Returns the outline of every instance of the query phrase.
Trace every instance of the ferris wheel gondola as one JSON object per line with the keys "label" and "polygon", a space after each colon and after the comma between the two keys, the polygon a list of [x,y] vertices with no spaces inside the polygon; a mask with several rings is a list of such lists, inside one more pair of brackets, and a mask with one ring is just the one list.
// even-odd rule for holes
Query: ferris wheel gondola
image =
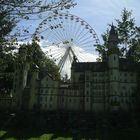
{"label": "ferris wheel gondola", "polygon": [[95,31],[92,28],[87,22],[77,16],[67,13],[60,13],[58,14],[53,14],[49,16],[44,20],[41,22],[35,33],[36,40],[40,41],[42,45],[43,49],[46,53],[47,57],[48,56],[55,61],[58,65],[60,69],[61,75],[65,75],[66,73],[69,77],[70,75],[70,71],[71,65],[73,61],[73,57],[76,57],[79,62],[83,62],[94,61],[97,55],[98,55],[96,50],[95,45],[98,45],[100,43]]}

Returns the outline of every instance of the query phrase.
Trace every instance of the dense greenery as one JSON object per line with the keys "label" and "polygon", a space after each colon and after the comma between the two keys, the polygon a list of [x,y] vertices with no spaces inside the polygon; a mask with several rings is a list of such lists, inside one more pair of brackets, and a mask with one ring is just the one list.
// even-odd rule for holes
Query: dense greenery
{"label": "dense greenery", "polygon": [[[114,25],[118,33],[118,44],[120,51],[120,56],[125,57],[131,59],[135,61],[139,61],[140,59],[140,27],[136,26],[134,18],[132,18],[132,11],[128,11],[127,9],[123,9],[122,14],[120,19],[116,19],[115,21],[115,25]],[[100,56],[100,61],[106,53],[108,49],[108,39],[110,26],[104,34],[102,34],[103,44],[98,46],[97,47],[97,51],[99,52]],[[111,26],[111,24],[108,25]]]}
{"label": "dense greenery", "polygon": [[37,43],[33,42],[32,44],[25,44],[21,45],[21,47],[25,47],[27,50],[27,59],[29,60],[27,60],[31,65],[33,64],[37,65],[38,68],[39,66],[40,75],[44,75],[44,73],[49,73],[53,78],[58,80],[59,79],[60,79],[59,69],[53,61],[54,60],[50,60],[44,53],[41,49],[39,45]]}
{"label": "dense greenery", "polygon": [[[13,77],[14,67],[13,65],[15,61],[15,58],[11,52],[10,53],[11,47],[9,46],[9,42],[7,36],[8,38],[8,35],[12,30],[15,25],[14,19],[10,17],[7,13],[7,11],[1,11],[0,14],[0,26],[1,24],[0,29],[0,93],[9,93],[9,92],[12,88]],[[0,8],[1,10],[1,6]]]}

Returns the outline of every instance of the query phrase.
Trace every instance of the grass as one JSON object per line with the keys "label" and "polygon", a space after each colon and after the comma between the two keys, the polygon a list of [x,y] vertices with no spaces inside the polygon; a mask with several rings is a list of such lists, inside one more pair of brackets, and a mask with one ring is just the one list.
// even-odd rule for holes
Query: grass
{"label": "grass", "polygon": [[1,137],[6,134],[6,131],[0,131],[0,137]]}
{"label": "grass", "polygon": [[[66,137],[68,138],[63,137],[59,137],[53,138],[54,135],[53,134],[49,134],[48,132],[48,134],[44,134],[40,136],[36,137],[26,138],[19,138],[21,139],[17,138],[16,138],[12,136],[10,138],[10,136],[6,138],[3,139],[3,136],[6,135],[7,132],[5,131],[0,131],[0,140],[71,140],[74,138],[70,137]],[[83,138],[82,140],[84,140]]]}
{"label": "grass", "polygon": [[[112,122],[114,123],[107,123],[109,122],[103,123],[107,125],[100,125],[102,124],[102,123],[100,118],[94,118],[94,120],[93,121],[87,119],[90,124],[88,122],[87,124],[83,123],[79,123],[80,121],[67,122],[67,118],[60,119],[58,118],[57,122],[56,120],[53,116],[51,120],[46,119],[46,116],[41,115],[36,117],[22,114],[20,115],[16,115],[12,120],[10,123],[5,123],[8,125],[3,125],[6,127],[2,127],[2,123],[1,123],[0,140],[140,140],[140,128],[130,127],[132,126],[128,119],[125,119],[128,117],[124,117],[123,121],[119,123],[121,125],[115,125],[118,124],[118,118],[116,122],[115,118]],[[1,122],[4,122],[7,120],[3,117],[0,118]],[[89,128],[87,129],[82,129],[84,128]],[[7,118],[9,119],[9,115]],[[73,120],[73,118],[70,119]],[[75,115],[74,118],[75,120]]]}
{"label": "grass", "polygon": [[77,135],[70,135],[66,136],[68,135],[58,134],[60,135],[53,133],[55,134],[47,132],[43,134],[44,133],[37,135],[39,134],[35,135],[37,134],[31,134],[30,137],[27,133],[27,136],[25,133],[23,134],[19,137],[19,135],[15,135],[11,133],[9,135],[8,132],[4,131],[0,131],[0,140],[134,140],[132,139],[137,140],[139,140],[140,136],[139,137],[139,132],[132,134],[134,133],[130,133],[126,132],[125,133],[119,132],[115,132],[117,131],[113,132],[113,131],[108,133],[107,135],[102,135],[101,133],[95,136],[92,136],[95,134],[89,134],[89,136],[86,136],[81,133],[80,133]]}

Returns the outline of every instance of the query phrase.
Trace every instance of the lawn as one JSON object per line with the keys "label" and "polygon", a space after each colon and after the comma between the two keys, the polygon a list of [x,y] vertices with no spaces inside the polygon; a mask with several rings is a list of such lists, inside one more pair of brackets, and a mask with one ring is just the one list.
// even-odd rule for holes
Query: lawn
{"label": "lawn", "polygon": [[108,133],[104,133],[106,134],[101,133],[101,132],[97,134],[92,133],[86,134],[86,132],[83,134],[82,132],[77,134],[70,134],[68,135],[64,133],[59,133],[61,134],[55,133],[49,133],[43,131],[42,133],[38,132],[35,135],[35,132],[20,132],[22,133],[16,132],[18,133],[14,132],[0,131],[0,140],[139,140],[140,138],[139,132],[133,132],[135,133],[129,132],[131,133],[127,132],[115,131],[111,131]]}
{"label": "lawn", "polygon": [[114,117],[118,119],[107,119],[110,121],[102,121],[105,119],[100,119],[100,117],[96,118],[94,118],[94,116],[84,119],[87,121],[82,121],[83,119],[74,119],[77,117],[73,115],[73,119],[72,117],[68,118],[61,116],[61,119],[49,116],[49,120],[47,116],[48,115],[42,115],[42,114],[38,116],[36,114],[31,116],[32,115],[19,114],[8,121],[10,117],[4,115],[4,117],[3,118],[1,114],[0,123],[1,121],[0,128],[1,126],[0,135],[0,140],[140,140],[140,128],[132,125],[131,120],[127,119],[127,117],[124,117],[123,121],[117,117],[116,116]]}
{"label": "lawn", "polygon": [[17,138],[13,136],[8,136],[8,134],[5,138],[4,134],[5,136],[7,132],[5,131],[0,131],[0,140],[52,140],[50,139],[57,140],[72,140],[72,137],[66,137],[68,138],[62,137],[53,138],[54,135],[52,134],[44,134],[40,136],[36,137],[24,138],[25,137],[21,138]]}

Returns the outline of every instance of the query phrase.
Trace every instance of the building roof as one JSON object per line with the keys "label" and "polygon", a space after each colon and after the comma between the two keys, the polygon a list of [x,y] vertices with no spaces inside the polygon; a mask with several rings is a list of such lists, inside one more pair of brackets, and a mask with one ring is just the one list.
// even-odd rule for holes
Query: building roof
{"label": "building roof", "polygon": [[[108,68],[108,63],[107,61],[105,62],[77,62],[72,64],[72,70],[73,68],[75,72],[83,72],[87,71],[96,72],[103,72],[107,70],[108,70],[109,66]],[[133,61],[131,61],[125,58],[120,58],[119,61],[119,70],[122,71],[131,72],[140,71],[140,63],[137,63]]]}
{"label": "building roof", "polygon": [[137,64],[133,61],[131,61],[125,58],[120,58],[119,61],[119,70],[122,71],[126,71],[133,72],[137,70]]}
{"label": "building roof", "polygon": [[75,72],[83,72],[87,71],[98,72],[103,72],[107,70],[108,68],[107,62],[76,62],[78,63],[74,63],[72,64],[72,68],[73,68]]}
{"label": "building roof", "polygon": [[139,61],[136,65],[136,71],[140,72],[140,63]]}

